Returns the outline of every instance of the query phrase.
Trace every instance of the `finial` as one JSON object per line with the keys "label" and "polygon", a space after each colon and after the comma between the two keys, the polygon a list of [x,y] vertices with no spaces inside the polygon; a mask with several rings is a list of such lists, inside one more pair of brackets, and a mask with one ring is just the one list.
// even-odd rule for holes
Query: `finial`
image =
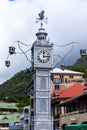
{"label": "finial", "polygon": [[36,18],[36,22],[42,21],[41,22],[41,29],[43,25],[43,22],[47,23],[47,19],[49,18],[45,17],[44,13],[46,12],[43,10],[37,15],[40,17]]}

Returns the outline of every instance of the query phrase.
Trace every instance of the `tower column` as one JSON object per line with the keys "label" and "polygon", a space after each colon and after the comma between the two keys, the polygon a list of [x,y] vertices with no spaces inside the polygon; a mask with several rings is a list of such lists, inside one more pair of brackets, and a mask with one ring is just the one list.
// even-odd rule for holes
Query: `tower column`
{"label": "tower column", "polygon": [[[53,67],[53,44],[48,42],[47,39],[47,35],[48,35],[45,30],[45,29],[42,28],[42,23],[41,26],[41,27],[36,34],[36,40],[33,44],[31,51],[32,51],[32,67],[34,71],[34,130],[53,130],[53,123],[51,115],[51,103],[50,86],[50,72]],[[41,11],[40,15],[39,13],[39,21],[43,22],[45,20],[44,11]]]}

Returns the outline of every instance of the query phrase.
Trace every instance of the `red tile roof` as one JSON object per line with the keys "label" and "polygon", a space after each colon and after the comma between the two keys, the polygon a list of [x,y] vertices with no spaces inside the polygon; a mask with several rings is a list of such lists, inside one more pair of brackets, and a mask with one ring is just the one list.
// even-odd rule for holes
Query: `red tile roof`
{"label": "red tile roof", "polygon": [[60,94],[59,98],[70,98],[78,95],[83,93],[85,88],[87,88],[87,86],[85,86],[79,83],[75,84],[66,89],[62,94]]}
{"label": "red tile roof", "polygon": [[60,94],[61,94],[66,90],[59,89],[58,90],[54,90],[52,94],[51,95],[52,100],[53,99],[57,99],[58,98]]}
{"label": "red tile roof", "polygon": [[54,90],[54,94],[57,95],[63,94],[62,93],[66,90],[59,89],[58,90]]}

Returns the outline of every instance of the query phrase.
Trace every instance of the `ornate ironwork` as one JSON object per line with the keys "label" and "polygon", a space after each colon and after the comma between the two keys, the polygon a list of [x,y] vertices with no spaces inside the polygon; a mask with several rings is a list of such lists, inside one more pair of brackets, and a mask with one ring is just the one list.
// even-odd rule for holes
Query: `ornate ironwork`
{"label": "ornate ironwork", "polygon": [[40,17],[36,18],[36,22],[37,22],[41,21],[41,28],[43,26],[43,22],[47,23],[47,19],[49,19],[44,15],[45,11],[43,10],[37,15]]}
{"label": "ornate ironwork", "polygon": [[11,46],[9,48],[9,54],[12,55],[15,53],[15,47]]}
{"label": "ornate ironwork", "polygon": [[14,41],[16,42],[12,42],[14,43],[12,44],[17,43],[18,47],[20,51],[21,52],[19,52],[14,51],[17,49],[13,46],[10,46],[9,49],[9,55],[7,56],[7,60],[5,62],[6,67],[9,67],[10,65],[10,61],[8,59],[10,55],[19,54],[24,54],[24,55],[29,62],[31,63],[31,62],[27,56],[27,54],[25,54],[31,50],[31,48],[29,48],[25,51],[21,48],[20,44],[26,46],[31,46],[29,45],[28,45],[20,41]]}
{"label": "ornate ironwork", "polygon": [[10,61],[6,60],[8,61],[5,61],[6,68],[7,67],[11,66],[10,65]]}

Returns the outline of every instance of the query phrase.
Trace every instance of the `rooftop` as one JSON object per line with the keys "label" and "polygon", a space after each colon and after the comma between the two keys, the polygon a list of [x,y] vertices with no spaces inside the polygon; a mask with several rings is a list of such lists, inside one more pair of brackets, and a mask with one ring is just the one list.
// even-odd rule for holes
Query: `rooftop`
{"label": "rooftop", "polygon": [[67,74],[82,74],[80,75],[84,74],[82,72],[78,72],[65,69],[66,70],[63,70],[59,68],[54,68],[51,72],[51,73],[55,73],[56,75],[56,73]]}
{"label": "rooftop", "polygon": [[16,122],[20,122],[20,119],[19,114],[11,114],[7,115],[0,115],[0,123],[5,123]]}
{"label": "rooftop", "polygon": [[58,89],[54,90],[54,94],[57,95],[58,95],[62,94],[65,90],[60,89],[56,90]]}
{"label": "rooftop", "polygon": [[12,103],[0,102],[0,110],[1,108],[10,109],[18,109],[15,104],[16,103]]}
{"label": "rooftop", "polygon": [[84,89],[86,89],[87,87],[87,86],[85,86],[79,83],[78,83],[76,84],[75,84],[66,89],[62,94],[60,94],[59,98],[70,98],[81,94],[84,93]]}

